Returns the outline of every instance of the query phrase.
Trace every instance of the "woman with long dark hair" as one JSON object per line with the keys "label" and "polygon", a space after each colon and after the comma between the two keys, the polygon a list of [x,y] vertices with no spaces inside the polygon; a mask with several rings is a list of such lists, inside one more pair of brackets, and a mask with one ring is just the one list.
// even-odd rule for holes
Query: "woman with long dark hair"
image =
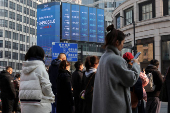
{"label": "woman with long dark hair", "polygon": [[99,66],[97,70],[95,79],[93,97],[93,102],[92,113],[130,113],[132,112],[131,108],[130,93],[130,87],[134,85],[138,79],[140,72],[140,67],[138,64],[138,60],[133,60],[133,63],[132,68],[130,71],[128,68],[127,62],[121,57],[120,52],[123,48],[124,43],[125,39],[125,35],[122,31],[114,29],[114,25],[111,25],[107,27],[107,29],[108,33],[105,38],[105,43],[104,47],[106,50],[105,52],[100,59]]}
{"label": "woman with long dark hair", "polygon": [[68,61],[65,60],[61,61],[61,62],[59,66],[59,72],[57,76],[57,82],[56,80],[57,86],[57,113],[72,113],[73,107],[73,98],[71,88],[71,73],[69,72],[70,70],[70,63]]}
{"label": "woman with long dark hair", "polygon": [[85,85],[84,84],[85,92],[85,97],[83,109],[83,113],[91,113],[92,107],[92,105],[93,92],[94,82],[95,76],[98,66],[99,62],[99,58],[96,56],[90,56],[86,58],[85,64],[86,70],[83,81],[84,81]]}

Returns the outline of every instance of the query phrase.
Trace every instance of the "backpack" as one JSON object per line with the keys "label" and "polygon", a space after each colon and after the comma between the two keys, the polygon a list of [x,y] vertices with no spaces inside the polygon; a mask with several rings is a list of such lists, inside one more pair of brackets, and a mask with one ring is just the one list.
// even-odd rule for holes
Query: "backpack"
{"label": "backpack", "polygon": [[144,87],[146,92],[153,92],[155,89],[155,85],[153,81],[153,74],[151,73],[147,73],[149,74],[146,74],[149,80],[149,83]]}

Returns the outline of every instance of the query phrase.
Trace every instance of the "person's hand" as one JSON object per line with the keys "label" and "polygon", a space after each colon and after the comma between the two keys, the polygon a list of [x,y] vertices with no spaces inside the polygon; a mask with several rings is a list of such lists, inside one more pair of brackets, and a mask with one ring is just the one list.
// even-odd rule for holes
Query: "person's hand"
{"label": "person's hand", "polygon": [[139,58],[135,59],[132,59],[133,63],[141,64],[139,62]]}

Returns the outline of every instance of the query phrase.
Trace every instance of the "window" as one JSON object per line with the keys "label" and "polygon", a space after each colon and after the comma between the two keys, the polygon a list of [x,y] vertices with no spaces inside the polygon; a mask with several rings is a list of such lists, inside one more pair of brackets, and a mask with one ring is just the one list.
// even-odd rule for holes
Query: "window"
{"label": "window", "polygon": [[6,20],[0,19],[0,26],[3,27],[8,27],[8,20]]}
{"label": "window", "polygon": [[11,31],[9,31],[5,30],[5,38],[7,38],[11,39]]}
{"label": "window", "polygon": [[120,27],[120,15],[119,13],[116,17],[116,28],[119,29]]}
{"label": "window", "polygon": [[33,11],[33,17],[35,17],[35,11]]}
{"label": "window", "polygon": [[1,49],[0,54],[0,58],[3,58],[3,51]]}
{"label": "window", "polygon": [[18,43],[13,42],[13,49],[18,50]]}
{"label": "window", "polygon": [[7,58],[11,59],[11,51],[5,51],[5,58]]}
{"label": "window", "polygon": [[3,30],[0,29],[0,37],[3,37]]}
{"label": "window", "polygon": [[24,9],[24,14],[27,14],[27,10],[25,6]]}
{"label": "window", "polygon": [[23,17],[23,22],[26,23],[26,16]]}
{"label": "window", "polygon": [[22,15],[18,14],[17,15],[17,21],[23,22],[22,21]]}
{"label": "window", "polygon": [[4,16],[7,17],[8,17],[8,10],[4,10]]}
{"label": "window", "polygon": [[4,0],[4,6],[7,7],[8,7],[8,0]]}
{"label": "window", "polygon": [[145,20],[153,18],[152,17],[152,4],[150,4],[142,6],[142,20]]}
{"label": "window", "polygon": [[27,27],[27,33],[29,33],[29,27]]}
{"label": "window", "polygon": [[30,7],[32,7],[32,1],[30,0]]}
{"label": "window", "polygon": [[9,4],[10,4],[9,7],[14,10],[15,10],[15,3],[14,3],[10,1]]}
{"label": "window", "polygon": [[29,17],[27,17],[27,24],[29,24]]}
{"label": "window", "polygon": [[29,1],[31,0],[27,0],[27,5],[29,6],[30,5]]}
{"label": "window", "polygon": [[7,65],[7,61],[0,61],[0,66],[6,67]]}
{"label": "window", "polygon": [[18,40],[18,33],[14,33],[13,31],[13,40]]}
{"label": "window", "polygon": [[0,16],[4,17],[8,17],[8,10],[2,9],[0,9]]}
{"label": "window", "polygon": [[146,20],[151,19],[155,17],[155,0],[149,0],[144,2],[143,2],[139,4],[139,21],[144,20]]}
{"label": "window", "polygon": [[133,23],[133,8],[131,8],[126,10],[125,11],[125,16],[124,14],[125,20],[125,25],[128,25]]}
{"label": "window", "polygon": [[33,8],[37,9],[36,8],[36,2],[33,2]]}
{"label": "window", "polygon": [[25,45],[24,44],[20,44],[20,51],[25,51]]}
{"label": "window", "polygon": [[0,47],[3,47],[3,40],[0,40]]}
{"label": "window", "polygon": [[23,0],[25,5],[26,5],[26,0]]}
{"label": "window", "polygon": [[29,49],[29,45],[27,45],[27,47],[26,51],[30,50]]}
{"label": "window", "polygon": [[9,41],[5,41],[5,48],[7,48],[11,49],[11,42]]}
{"label": "window", "polygon": [[23,0],[20,0],[20,3],[23,3]]}
{"label": "window", "polygon": [[18,4],[17,5],[17,11],[22,12],[22,6]]}
{"label": "window", "polygon": [[20,60],[25,60],[25,54],[21,54],[20,52]]}
{"label": "window", "polygon": [[170,0],[163,0],[163,15],[165,16],[166,15],[170,15]]}
{"label": "window", "polygon": [[27,36],[27,43],[29,43],[29,36]]}
{"label": "window", "polygon": [[33,16],[33,10],[30,9],[30,16]]}
{"label": "window", "polygon": [[13,22],[9,21],[9,28],[12,29],[12,23]]}
{"label": "window", "polygon": [[14,52],[12,52],[12,57],[13,59],[18,60],[18,53]]}
{"label": "window", "polygon": [[27,8],[27,15],[29,15],[29,8]]}
{"label": "window", "polygon": [[26,33],[26,26],[23,25],[23,32]]}
{"label": "window", "polygon": [[9,12],[9,18],[16,20],[15,19],[15,13],[10,11]]}

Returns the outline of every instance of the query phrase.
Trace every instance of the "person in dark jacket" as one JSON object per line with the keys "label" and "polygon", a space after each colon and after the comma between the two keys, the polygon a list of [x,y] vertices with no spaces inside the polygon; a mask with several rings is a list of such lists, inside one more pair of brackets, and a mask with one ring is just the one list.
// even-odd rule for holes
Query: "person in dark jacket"
{"label": "person in dark jacket", "polygon": [[88,58],[87,56],[85,63],[86,71],[84,76],[83,77],[84,86],[85,92],[85,98],[83,106],[83,110],[82,113],[91,113],[92,111],[92,105],[93,95],[93,91],[95,76],[98,66],[99,62],[99,58],[96,56],[89,56]]}
{"label": "person in dark jacket", "polygon": [[159,97],[160,91],[162,87],[163,81],[162,75],[161,74],[159,70],[158,72],[159,62],[159,61],[155,59],[151,60],[149,65],[147,66],[145,70],[146,74],[151,73],[152,73],[153,77],[153,81],[155,85],[156,86],[154,91],[152,92],[147,92],[147,100],[146,109],[146,113],[159,113],[160,111],[160,106],[161,104],[158,97]]}
{"label": "person in dark jacket", "polygon": [[16,91],[16,96],[14,100],[13,111],[14,112],[15,111],[16,112],[20,112],[21,110],[19,104],[19,92],[20,78],[20,74],[19,73],[15,75],[14,83],[15,93]]}
{"label": "person in dark jacket", "polygon": [[57,78],[57,113],[72,113],[74,102],[73,103],[73,98],[71,88],[71,73],[69,72],[70,70],[70,63],[68,61],[64,60],[62,61],[61,62],[59,68],[59,70]]}
{"label": "person in dark jacket", "polygon": [[55,96],[55,104],[54,102],[52,105],[52,113],[56,113],[56,107],[57,105],[56,101],[57,102],[56,98],[57,88],[56,81],[58,73],[59,67],[59,63],[60,65],[61,61],[66,60],[66,55],[64,53],[60,53],[57,59],[55,59],[51,62],[51,66],[50,66],[48,71],[49,75],[49,78],[52,85],[52,90]]}
{"label": "person in dark jacket", "polygon": [[12,77],[11,75],[13,70],[12,67],[8,66],[7,65],[6,70],[7,71],[3,70],[0,75],[0,87],[1,91],[2,107],[2,113],[12,113],[13,107],[13,103],[15,96],[15,90]]}
{"label": "person in dark jacket", "polygon": [[[140,76],[134,86],[130,87],[130,91],[133,92],[133,90],[135,94],[138,99],[138,104],[142,103],[140,102],[144,100],[142,100],[143,96],[143,93],[142,82],[140,78]],[[127,52],[123,55],[123,58],[127,61],[128,65],[128,68],[131,69],[132,69],[132,67],[133,63],[131,62],[134,57],[132,54],[133,53]],[[137,104],[136,108],[132,108],[132,113],[138,113],[138,106]],[[131,97],[131,98],[131,102],[133,99],[132,98],[134,98],[135,97]],[[144,110],[145,109],[141,110],[144,111]],[[131,104],[133,103],[132,101]]]}
{"label": "person in dark jacket", "polygon": [[81,86],[82,86],[83,71],[82,71],[84,67],[83,68],[83,63],[79,61],[77,61],[74,65],[76,69],[73,73],[72,76],[72,80],[73,94],[75,106],[75,113],[81,113],[81,108],[82,102],[81,104],[80,94],[82,90]]}

